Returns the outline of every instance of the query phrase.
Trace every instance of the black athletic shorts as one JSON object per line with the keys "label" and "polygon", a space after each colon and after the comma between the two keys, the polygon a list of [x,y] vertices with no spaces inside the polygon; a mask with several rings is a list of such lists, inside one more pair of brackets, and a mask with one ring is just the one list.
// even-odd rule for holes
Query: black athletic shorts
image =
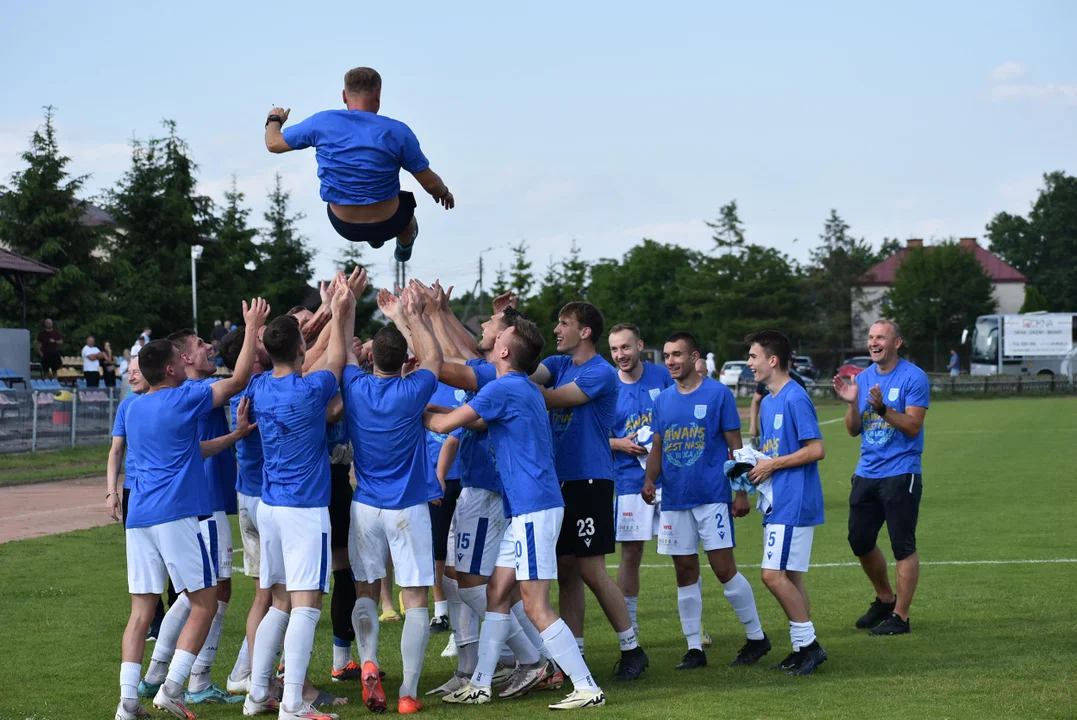
{"label": "black athletic shorts", "polygon": [[445,561],[447,557],[447,543],[452,518],[454,514],[461,491],[461,481],[457,479],[447,479],[446,484],[446,490],[440,504],[429,503],[433,541],[434,561]]}
{"label": "black athletic shorts", "polygon": [[373,223],[352,223],[341,220],[333,212],[331,206],[327,203],[327,214],[332,225],[340,236],[352,242],[365,242],[375,249],[379,248],[387,241],[395,238],[408,227],[413,217],[416,206],[416,201],[413,193],[406,191],[401,191],[398,196],[399,204],[398,209],[393,216],[384,221]]}
{"label": "black athletic shorts", "polygon": [[54,355],[52,356],[42,356],[40,362],[42,371],[58,371],[62,366],[62,355]]}
{"label": "black athletic shorts", "polygon": [[347,548],[350,529],[350,515],[353,493],[350,477],[351,464],[331,464],[331,493],[329,509],[331,528],[331,549]]}
{"label": "black athletic shorts", "polygon": [[563,521],[556,548],[557,556],[589,557],[611,554],[615,548],[614,480],[594,479],[588,480],[564,481],[560,483],[562,495],[565,504]]}
{"label": "black athletic shorts", "polygon": [[891,549],[896,560],[902,560],[916,552],[916,531],[919,507],[922,493],[922,475],[909,473],[885,478],[864,478],[853,474],[851,484],[848,541],[855,556],[860,557],[872,552],[876,545],[879,532],[885,521],[891,543]]}
{"label": "black athletic shorts", "polygon": [[130,490],[129,488],[122,488],[122,519],[124,528],[126,528],[128,513]]}

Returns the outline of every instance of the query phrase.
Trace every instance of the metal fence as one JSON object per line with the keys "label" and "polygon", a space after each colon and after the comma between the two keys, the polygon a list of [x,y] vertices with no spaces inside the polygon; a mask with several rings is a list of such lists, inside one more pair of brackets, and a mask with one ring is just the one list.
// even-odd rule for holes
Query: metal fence
{"label": "metal fence", "polygon": [[[936,374],[929,374],[932,395],[936,397],[981,395],[1002,397],[1009,396],[1037,396],[1077,394],[1077,376],[1053,375],[996,375],[984,376]],[[815,398],[834,398],[832,379],[806,380],[807,391]],[[757,383],[742,379],[734,390],[738,397],[751,397]]]}
{"label": "metal fence", "polygon": [[117,405],[122,398],[122,388],[64,388],[59,390],[7,389],[0,392],[0,453],[48,450],[110,442],[112,426]]}

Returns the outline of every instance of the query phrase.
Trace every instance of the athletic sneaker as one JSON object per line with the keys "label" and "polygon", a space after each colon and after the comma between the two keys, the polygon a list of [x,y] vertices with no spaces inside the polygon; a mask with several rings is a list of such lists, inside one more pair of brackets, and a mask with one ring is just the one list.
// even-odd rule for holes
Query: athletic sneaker
{"label": "athletic sneaker", "polygon": [[857,629],[870,629],[875,627],[887,619],[894,609],[896,604],[896,596],[894,601],[889,603],[884,603],[877,596],[866,613],[857,620],[855,624]]}
{"label": "athletic sneaker", "polygon": [[498,694],[501,699],[510,699],[523,696],[529,692],[540,682],[552,673],[551,663],[545,659],[529,666],[519,665],[514,672],[506,688]]}
{"label": "athletic sneaker", "polygon": [[450,631],[451,627],[447,616],[437,616],[432,618],[429,624],[430,634],[438,634]]}
{"label": "athletic sneaker", "polygon": [[294,712],[289,712],[282,708],[279,711],[279,720],[338,720],[338,715],[331,713],[327,713],[317,710],[311,705],[306,703]]}
{"label": "athletic sneaker", "polygon": [[564,699],[548,706],[550,710],[562,710],[581,709],[591,707],[598,707],[605,704],[605,695],[601,690],[594,692],[582,690],[576,690]]}
{"label": "athletic sneaker", "polygon": [[285,666],[283,662],[281,662],[278,667],[276,674],[276,678],[283,681],[285,674]]}
{"label": "athletic sneaker", "polygon": [[702,642],[701,643],[703,648],[707,648],[712,646],[713,641],[709,633],[704,629],[701,634],[702,638]]}
{"label": "athletic sneaker", "polygon": [[338,670],[333,670],[331,674],[331,678],[333,682],[337,682],[349,680],[360,680],[362,676],[362,667],[352,659],[345,667]]}
{"label": "athletic sneaker", "polygon": [[184,692],[184,698],[185,704],[189,705],[200,704],[234,704],[243,702],[243,698],[239,696],[230,694],[215,684],[212,684],[203,690],[198,692]]}
{"label": "athletic sneaker", "polygon": [[788,671],[796,666],[799,661],[799,657],[798,653],[794,652],[787,656],[778,664],[770,667],[770,670],[779,671]]}
{"label": "athletic sneaker", "polygon": [[764,634],[764,638],[757,640],[747,639],[745,644],[740,650],[736,658],[731,664],[731,666],[741,666],[752,665],[756,663],[766,655],[771,649],[771,643],[768,636]]}
{"label": "athletic sneaker", "polygon": [[683,656],[681,663],[674,667],[677,670],[691,670],[701,668],[707,666],[707,657],[705,652],[700,649],[689,649],[687,653]]}
{"label": "athletic sneaker", "polygon": [[535,686],[534,690],[538,691],[553,690],[558,690],[562,688],[565,678],[563,671],[559,668],[551,661],[554,667],[553,672],[550,676],[542,680]]}
{"label": "athletic sneaker", "polygon": [[456,671],[450,679],[442,685],[427,692],[426,696],[440,696],[452,693],[466,686],[469,682],[469,676],[458,671]]}
{"label": "athletic sneaker", "polygon": [[820,644],[815,640],[809,645],[802,648],[796,655],[800,655],[795,667],[789,669],[787,674],[797,676],[814,674],[817,668],[827,660],[827,654]]}
{"label": "athletic sneaker", "polygon": [[146,683],[144,679],[140,681],[138,688],[138,693],[140,697],[151,699],[156,696],[162,684],[154,684]]}
{"label": "athletic sneaker", "polygon": [[452,693],[447,694],[441,697],[442,702],[450,704],[468,704],[479,705],[489,703],[491,699],[491,688],[479,688],[472,686],[470,682],[462,688]]}
{"label": "athletic sneaker", "polygon": [[198,717],[185,706],[182,696],[174,697],[169,696],[162,687],[155,696],[152,703],[154,707],[163,711],[175,717],[185,720],[194,720]]}
{"label": "athletic sneaker", "polygon": [[267,696],[266,700],[262,702],[256,702],[250,694],[247,694],[244,700],[243,711],[243,716],[254,716],[279,712],[279,700],[271,696]]}
{"label": "athletic sneaker", "polygon": [[386,695],[382,686],[380,673],[378,667],[371,661],[367,661],[362,667],[362,698],[364,703],[372,712],[379,713],[385,712],[387,707]]}
{"label": "athletic sneaker", "polygon": [[152,717],[143,707],[138,703],[136,711],[130,712],[124,708],[122,700],[116,710],[115,720],[139,720]]}
{"label": "athletic sneaker", "polygon": [[229,693],[240,695],[248,694],[250,690],[251,677],[249,674],[235,681],[230,675],[227,679],[226,684],[226,688]]}
{"label": "athletic sneaker", "polygon": [[[640,646],[630,650],[621,652],[621,657],[614,666],[613,679],[619,681],[633,681],[639,679],[649,666],[649,658]],[[604,704],[604,695],[602,695],[603,700],[600,704]],[[576,695],[574,692],[570,698]]]}
{"label": "athletic sneaker", "polygon": [[155,620],[151,625],[147,632],[146,638],[146,642],[155,642],[159,636],[160,630],[160,622]]}
{"label": "athletic sneaker", "polygon": [[458,650],[455,639],[455,633],[450,633],[448,641],[445,648],[441,653],[441,657],[449,658],[458,657]]}
{"label": "athletic sneaker", "polygon": [[499,689],[505,687],[510,681],[515,670],[515,665],[508,665],[498,662],[493,675],[491,684],[493,688]]}
{"label": "athletic sneaker", "polygon": [[413,697],[407,696],[399,697],[398,704],[398,714],[413,714],[421,711],[423,707],[420,701]]}
{"label": "athletic sneaker", "polygon": [[887,618],[873,628],[869,633],[873,636],[886,636],[903,634],[907,634],[911,632],[911,628],[908,620],[903,620],[895,613],[891,613]]}

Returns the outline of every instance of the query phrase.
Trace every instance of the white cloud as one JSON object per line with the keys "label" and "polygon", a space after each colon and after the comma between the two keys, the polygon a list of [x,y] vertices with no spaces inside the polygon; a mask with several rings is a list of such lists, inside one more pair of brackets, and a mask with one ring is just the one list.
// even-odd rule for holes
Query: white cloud
{"label": "white cloud", "polygon": [[990,73],[990,79],[994,82],[1003,82],[1015,80],[1023,75],[1026,69],[1023,64],[1013,61],[1007,61],[996,66]]}
{"label": "white cloud", "polygon": [[1043,84],[1010,84],[998,85],[992,88],[992,97],[996,100],[1002,101],[1022,99],[1051,99],[1060,101],[1067,105],[1077,105],[1077,84],[1058,84],[1052,82]]}

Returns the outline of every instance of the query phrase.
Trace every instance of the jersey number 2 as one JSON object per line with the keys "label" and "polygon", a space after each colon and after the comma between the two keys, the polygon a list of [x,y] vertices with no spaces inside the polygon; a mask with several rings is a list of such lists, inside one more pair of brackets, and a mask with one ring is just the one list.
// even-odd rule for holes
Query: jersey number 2
{"label": "jersey number 2", "polygon": [[578,537],[593,536],[595,533],[593,518],[577,519]]}

